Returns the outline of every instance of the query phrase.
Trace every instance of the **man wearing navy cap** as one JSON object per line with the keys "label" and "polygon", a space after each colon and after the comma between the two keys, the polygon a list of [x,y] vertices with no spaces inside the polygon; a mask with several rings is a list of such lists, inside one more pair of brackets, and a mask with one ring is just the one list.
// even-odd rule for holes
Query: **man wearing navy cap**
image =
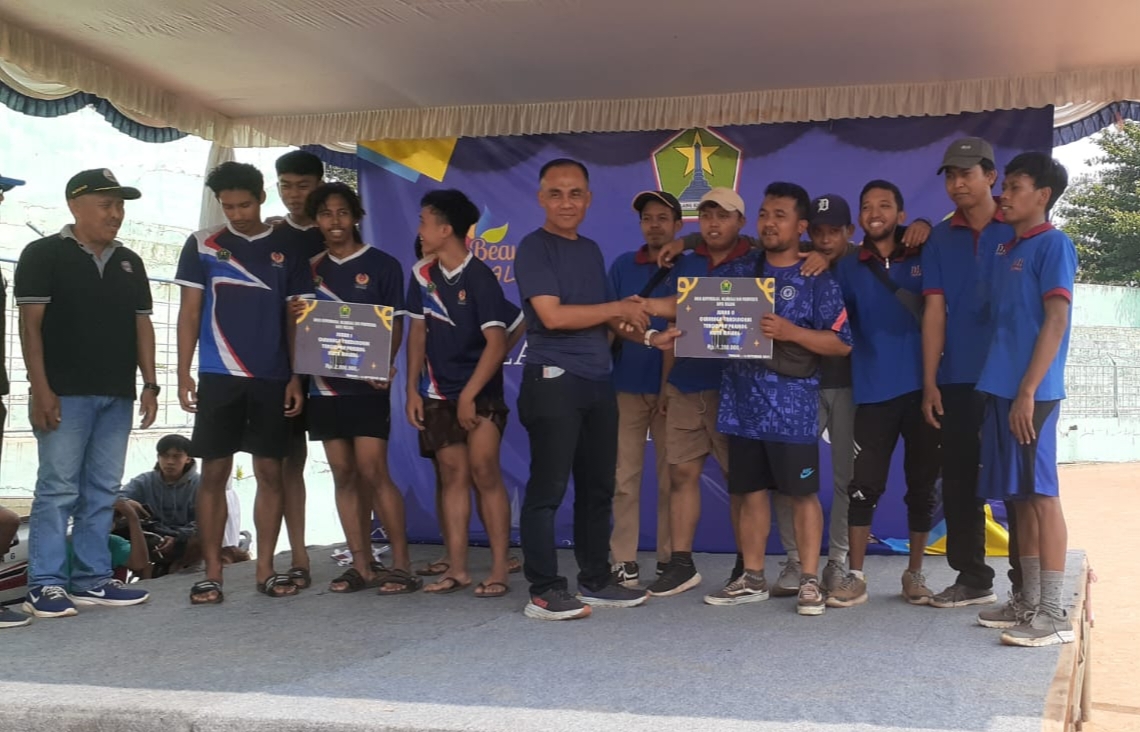
{"label": "man wearing navy cap", "polygon": [[[14,295],[20,310],[21,342],[31,390],[29,414],[38,445],[39,467],[30,519],[28,589],[24,610],[38,617],[62,617],[77,614],[76,605],[132,605],[147,601],[148,593],[114,580],[107,539],[112,527],[113,505],[121,483],[136,391],[136,373],[140,370],[144,383],[141,401],[142,428],[154,423],[157,407],[154,330],[151,322],[152,298],[142,258],[115,240],[124,217],[124,201],[140,198],[138,189],[121,186],[109,169],[81,171],[68,182],[65,194],[75,221],[56,234],[30,243],[21,254],[16,268]],[[73,521],[70,543],[75,560],[68,562],[68,521]]]}

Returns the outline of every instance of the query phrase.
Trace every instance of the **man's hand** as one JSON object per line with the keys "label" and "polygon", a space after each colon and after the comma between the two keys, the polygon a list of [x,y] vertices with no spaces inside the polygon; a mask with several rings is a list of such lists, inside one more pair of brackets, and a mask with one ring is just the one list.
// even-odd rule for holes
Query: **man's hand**
{"label": "man's hand", "polygon": [[808,276],[816,276],[828,270],[830,265],[828,258],[821,253],[816,251],[798,253],[800,258],[804,260],[800,269],[801,274]]}
{"label": "man's hand", "polygon": [[290,317],[295,319],[301,316],[305,311],[305,299],[298,297],[294,297],[288,301],[288,305],[287,305]]}
{"label": "man's hand", "polygon": [[475,402],[474,397],[469,397],[465,393],[461,393],[457,403],[457,417],[460,424],[465,430],[469,432],[474,430],[478,426],[480,419],[476,412]]}
{"label": "man's hand", "polygon": [[672,267],[675,259],[684,252],[684,242],[680,239],[675,239],[662,246],[658,256],[656,264],[660,267]]}
{"label": "man's hand", "polygon": [[169,552],[174,549],[176,542],[175,538],[171,536],[166,536],[159,545],[156,546],[155,551],[161,555],[165,555]]}
{"label": "man's hand", "polygon": [[150,518],[150,514],[146,510],[141,504],[134,500],[125,498],[116,499],[112,509],[128,519]]}
{"label": "man's hand", "polygon": [[188,375],[180,375],[178,379],[178,396],[180,404],[183,410],[190,413],[195,413],[197,409],[198,398],[196,390],[196,384],[194,379]]}
{"label": "man's hand", "polygon": [[409,390],[407,394],[406,403],[406,415],[409,422],[415,429],[423,431],[424,427],[424,405],[422,396],[417,392],[413,390]]}
{"label": "man's hand", "polygon": [[903,234],[902,242],[906,248],[914,248],[923,245],[927,240],[932,230],[930,223],[921,219],[915,221],[907,226]]}
{"label": "man's hand", "polygon": [[294,375],[287,384],[285,392],[284,409],[285,416],[291,418],[299,415],[303,412],[304,396],[302,390],[300,377]]}
{"label": "man's hand", "polygon": [[643,298],[636,295],[621,301],[619,305],[621,309],[621,320],[631,325],[637,330],[642,332],[648,329],[650,322],[649,306]]}
{"label": "man's hand", "polygon": [[50,388],[46,388],[41,391],[33,390],[31,397],[30,410],[30,420],[34,429],[41,431],[53,431],[57,429],[62,419],[60,402],[58,397]]}
{"label": "man's hand", "polygon": [[797,328],[795,325],[786,319],[772,313],[765,313],[762,317],[760,324],[762,334],[766,337],[774,341],[791,341]]}
{"label": "man's hand", "polygon": [[380,390],[388,390],[395,378],[397,373],[397,369],[394,365],[390,365],[389,379],[386,381],[379,379],[368,379],[367,382],[373,389]]}
{"label": "man's hand", "polygon": [[936,386],[925,386],[923,392],[922,409],[925,420],[931,425],[937,429],[941,429],[941,419],[944,414],[940,389]]}
{"label": "man's hand", "polygon": [[1020,445],[1029,445],[1038,437],[1033,424],[1034,410],[1035,405],[1033,395],[1021,393],[1013,402],[1010,409],[1009,422],[1011,431]]}
{"label": "man's hand", "polygon": [[650,345],[663,351],[667,351],[673,349],[676,339],[683,335],[683,332],[675,327],[654,333],[650,340]]}
{"label": "man's hand", "polygon": [[155,421],[157,413],[157,395],[150,389],[143,389],[141,394],[139,414],[142,418],[140,424],[140,429],[148,429]]}
{"label": "man's hand", "polygon": [[668,399],[667,392],[663,390],[659,395],[656,406],[656,414],[662,417],[666,417],[668,409]]}

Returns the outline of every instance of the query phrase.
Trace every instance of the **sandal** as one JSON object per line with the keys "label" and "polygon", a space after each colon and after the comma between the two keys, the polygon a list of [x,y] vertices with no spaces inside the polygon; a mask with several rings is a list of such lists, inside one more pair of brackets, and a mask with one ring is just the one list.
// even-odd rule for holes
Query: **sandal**
{"label": "sandal", "polygon": [[519,573],[523,570],[522,563],[518,557],[512,554],[508,558],[508,573],[513,574]]}
{"label": "sandal", "polygon": [[[422,587],[422,579],[413,576],[408,571],[401,569],[393,569],[376,576],[376,583],[379,588],[376,594],[383,595],[397,595],[414,593]],[[385,590],[383,585],[394,584],[402,585],[398,590]]]}
{"label": "sandal", "polygon": [[[190,591],[190,600],[192,605],[222,604],[224,597],[221,583],[213,580],[202,580],[194,584]],[[213,599],[197,599],[203,596],[207,595],[212,592],[217,594]]]}
{"label": "sandal", "polygon": [[[441,595],[452,594],[472,585],[469,579],[465,584],[453,577],[448,576],[436,583],[424,588],[424,593]],[[430,589],[430,587],[439,587],[439,589]]]}
{"label": "sandal", "polygon": [[480,598],[495,598],[504,596],[510,592],[510,587],[506,583],[498,582],[482,582],[477,585],[475,593],[475,597]]}
{"label": "sandal", "polygon": [[298,567],[294,567],[288,570],[287,576],[298,590],[309,589],[312,585],[310,570]]}
{"label": "sandal", "polygon": [[[375,576],[372,581],[367,580],[354,568],[349,568],[339,576],[335,578],[330,582],[329,591],[335,593],[353,593],[367,588],[376,586]],[[340,589],[335,589],[331,586],[335,584],[343,584],[347,587]]]}
{"label": "sandal", "polygon": [[[295,596],[297,592],[296,586],[288,575],[280,574],[274,574],[256,585],[258,592],[264,594],[269,597],[276,598]],[[293,588],[293,592],[285,591],[277,592],[279,587],[286,591],[289,588]]]}
{"label": "sandal", "polygon": [[450,567],[449,562],[441,560],[429,563],[425,568],[416,570],[416,575],[423,577],[430,577],[444,574],[449,571]]}

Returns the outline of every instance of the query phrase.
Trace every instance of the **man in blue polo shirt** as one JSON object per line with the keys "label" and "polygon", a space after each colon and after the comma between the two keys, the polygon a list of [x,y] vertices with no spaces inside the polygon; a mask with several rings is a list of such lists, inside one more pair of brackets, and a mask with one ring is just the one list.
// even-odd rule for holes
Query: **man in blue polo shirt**
{"label": "man in blue polo shirt", "polygon": [[[640,574],[636,559],[639,540],[640,499],[647,432],[653,441],[656,460],[657,504],[656,542],[658,575],[662,572],[672,550],[670,530],[670,483],[666,452],[664,401],[664,380],[672,366],[672,355],[641,344],[621,342],[615,354],[612,378],[617,395],[619,419],[617,463],[613,512],[613,529],[610,543],[615,575],[620,583],[630,587],[638,586]],[[672,194],[662,191],[644,191],[635,196],[631,207],[638,213],[644,243],[638,250],[620,255],[610,267],[609,276],[615,295],[620,298],[644,294],[649,297],[660,297],[669,294],[671,276],[659,280],[651,292],[643,292],[659,269],[655,262],[661,246],[677,235],[683,225],[681,205]],[[663,330],[666,322],[656,317],[651,323],[652,328]]]}
{"label": "man in blue polo shirt", "polygon": [[979,613],[979,624],[1005,629],[1000,639],[1004,644],[1033,647],[1072,642],[1075,637],[1063,593],[1068,532],[1059,497],[1056,451],[1057,423],[1061,399],[1065,398],[1064,375],[1071,326],[1070,313],[1078,257],[1071,239],[1048,223],[1048,214],[1067,186],[1068,174],[1062,165],[1044,153],[1023,153],[1006,165],[1000,202],[1007,223],[1013,228],[1015,238],[999,247],[994,260],[990,301],[994,316],[994,333],[977,386],[986,399],[982,432],[980,493],[984,498],[1003,499],[1013,504],[1023,582],[1011,619],[1000,610]]}
{"label": "man in blue polo shirt", "polygon": [[[14,294],[20,313],[20,336],[30,384],[29,418],[37,441],[39,464],[30,518],[28,588],[24,611],[44,619],[76,615],[76,605],[131,605],[147,601],[148,592],[114,580],[107,540],[113,522],[113,505],[121,483],[131,425],[138,371],[143,376],[142,427],[148,427],[156,419],[158,387],[155,374],[155,349],[150,288],[142,258],[115,239],[124,218],[124,201],[141,198],[138,189],[121,186],[109,169],[86,170],[70,178],[64,193],[75,221],[56,234],[31,243],[22,251],[16,268]],[[76,561],[68,562],[68,522]]]}
{"label": "man in blue polo shirt", "polygon": [[[285,301],[291,297],[314,297],[313,279],[306,262],[282,235],[262,221],[260,207],[265,197],[263,176],[253,166],[227,161],[211,172],[205,183],[220,201],[228,222],[225,226],[198,232],[189,237],[180,258],[175,280],[182,287],[178,331],[179,400],[184,410],[196,414],[192,442],[193,456],[203,458],[197,512],[207,578],[192,587],[191,602],[213,604],[222,602],[222,565],[220,553],[226,517],[225,489],[235,452],[250,452],[258,491],[254,518],[257,530],[257,590],[273,598],[296,594],[297,587],[289,576],[275,573],[273,560],[283,515],[282,461],[288,452],[291,427],[288,419],[300,414],[303,404],[302,382],[292,374]],[[190,371],[196,345],[199,351],[197,385]]]}
{"label": "man in blue polo shirt", "polygon": [[[923,408],[925,419],[940,430],[943,462],[942,499],[946,526],[947,562],[958,573],[954,583],[934,596],[930,604],[941,609],[994,602],[993,569],[985,563],[986,544],[984,504],[977,491],[982,400],[975,390],[993,328],[988,300],[991,264],[998,246],[1014,238],[1011,227],[1005,223],[992,191],[997,177],[992,146],[980,138],[964,138],[950,144],[937,173],[944,174],[947,193],[957,207],[951,217],[935,226],[921,256],[925,305],[923,319]],[[1013,585],[1018,588],[1015,557],[1010,556]]]}
{"label": "man in blue polo shirt", "polygon": [[[700,477],[708,456],[713,456],[724,473],[728,472],[728,441],[716,428],[723,359],[677,358],[669,375],[666,390],[666,448],[673,494],[670,506],[670,517],[673,546],[671,558],[663,573],[648,589],[653,596],[672,596],[697,586],[702,579],[693,562],[693,542],[700,515]],[[745,221],[745,203],[733,189],[717,187],[705,194],[697,205],[702,242],[693,252],[679,260],[674,268],[674,277],[698,277],[721,276],[731,263],[753,252],[750,243],[739,235]],[[674,278],[672,296],[652,303],[671,320],[676,320],[676,282]]]}
{"label": "man in blue polo shirt", "polygon": [[902,576],[902,595],[910,604],[928,604],[933,593],[926,586],[922,565],[936,501],[935,489],[939,468],[938,431],[924,420],[922,409],[922,347],[921,338],[922,270],[919,261],[920,248],[908,248],[901,242],[905,217],[902,193],[893,183],[875,179],[865,186],[860,197],[860,223],[866,235],[860,249],[840,261],[836,277],[843,293],[853,337],[851,363],[856,410],[853,434],[860,449],[855,459],[848,511],[850,573],[828,594],[828,607],[848,607],[866,602],[868,597],[863,567],[874,511],[886,488],[892,456],[901,435],[905,446],[904,464],[910,548],[909,566]]}
{"label": "man in blue polo shirt", "polygon": [[[599,245],[578,233],[591,199],[587,168],[573,159],[555,159],[539,170],[539,201],[546,214],[543,226],[521,239],[516,256],[516,277],[527,325],[528,347],[518,402],[519,418],[529,434],[530,472],[520,518],[525,574],[531,585],[527,617],[561,621],[590,615],[590,605],[626,607],[644,603],[645,593],[613,582],[608,555],[616,463],[617,405],[611,378],[610,324],[624,319],[644,331],[650,323],[645,303],[634,300],[614,301]],[[578,565],[578,598],[567,592],[567,580],[558,574],[554,519],[565,494],[571,472],[575,480],[574,549]]]}
{"label": "man in blue polo shirt", "polygon": [[733,260],[722,274],[727,277],[774,277],[775,312],[764,316],[760,329],[788,359],[730,361],[724,368],[717,427],[728,436],[729,458],[728,490],[740,502],[739,519],[733,523],[744,562],[744,572],[704,600],[719,605],[768,598],[768,589],[764,574],[765,550],[771,523],[768,489],[778,491],[792,500],[796,539],[802,568],[796,612],[803,615],[820,615],[825,611],[824,596],[818,577],[823,517],[819,498],[818,410],[819,406],[818,365],[806,376],[788,362],[801,360],[791,354],[824,356],[843,356],[850,352],[851,335],[840,290],[828,272],[810,278],[800,271],[799,242],[807,228],[810,201],[802,186],[779,182],[768,185],[758,219],[758,230],[763,252]]}

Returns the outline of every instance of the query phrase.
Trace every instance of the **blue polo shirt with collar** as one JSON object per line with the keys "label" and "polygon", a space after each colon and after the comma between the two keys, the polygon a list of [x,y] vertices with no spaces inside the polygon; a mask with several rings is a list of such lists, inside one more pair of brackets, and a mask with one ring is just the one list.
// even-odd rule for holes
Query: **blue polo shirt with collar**
{"label": "blue polo shirt with collar", "polygon": [[1000,245],[1014,239],[1012,227],[1005,223],[998,207],[993,218],[980,232],[973,230],[960,210],[934,227],[921,255],[924,295],[943,294],[946,302],[946,333],[939,380],[939,384],[976,384],[980,375],[993,330],[990,304],[990,274],[995,253]]}
{"label": "blue polo shirt with collar", "polygon": [[[1062,297],[1071,303],[1078,261],[1075,246],[1066,234],[1045,223],[1000,246],[996,252],[991,291],[991,300],[995,327],[988,354],[977,385],[979,391],[1012,400],[1017,397],[1020,383],[1028,367],[1045,319],[1045,301],[1052,297]],[[1070,317],[1058,353],[1034,394],[1035,401],[1061,400],[1065,397],[1064,376],[1071,326]]]}

